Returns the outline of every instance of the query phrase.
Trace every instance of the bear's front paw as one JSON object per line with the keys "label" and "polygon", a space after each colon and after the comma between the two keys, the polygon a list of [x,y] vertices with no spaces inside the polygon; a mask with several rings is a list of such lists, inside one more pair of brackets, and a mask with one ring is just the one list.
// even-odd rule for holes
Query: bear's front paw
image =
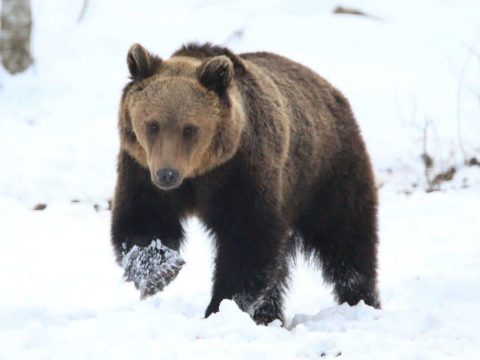
{"label": "bear's front paw", "polygon": [[234,295],[233,299],[237,304],[241,310],[247,312],[258,325],[267,325],[275,320],[280,320],[283,325],[284,319],[279,295],[277,290],[272,289],[270,290],[264,290],[263,292],[251,293],[243,293]]}
{"label": "bear's front paw", "polygon": [[140,290],[142,299],[152,295],[161,290],[171,282],[178,274],[185,262],[181,257],[179,252],[163,245],[160,240],[154,240],[148,247],[142,247],[135,246],[123,257],[122,264],[124,271],[124,276],[127,281],[133,281],[137,289]]}

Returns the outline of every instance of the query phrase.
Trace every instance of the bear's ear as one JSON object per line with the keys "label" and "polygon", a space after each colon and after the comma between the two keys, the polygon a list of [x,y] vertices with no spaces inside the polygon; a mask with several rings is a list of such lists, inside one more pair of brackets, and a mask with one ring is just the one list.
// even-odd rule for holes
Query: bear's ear
{"label": "bear's ear", "polygon": [[213,90],[220,94],[224,92],[232,80],[234,75],[233,63],[227,56],[221,55],[212,58],[203,62],[199,67],[197,71],[199,82],[209,90]]}
{"label": "bear's ear", "polygon": [[129,49],[127,56],[127,62],[128,66],[131,76],[132,80],[142,80],[151,76],[157,72],[161,66],[162,60],[161,58],[148,52],[144,47],[138,44],[133,44]]}

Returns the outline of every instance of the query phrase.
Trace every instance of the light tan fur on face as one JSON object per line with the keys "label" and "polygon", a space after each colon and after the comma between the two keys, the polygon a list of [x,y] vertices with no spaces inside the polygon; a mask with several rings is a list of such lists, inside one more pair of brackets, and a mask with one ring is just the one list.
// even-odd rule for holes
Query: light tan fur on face
{"label": "light tan fur on face", "polygon": [[[140,93],[132,95],[132,102],[131,109],[133,129],[141,146],[146,152],[147,162],[153,175],[161,168],[168,167],[176,169],[185,177],[191,177],[202,163],[202,155],[207,149],[214,135],[215,125],[219,116],[215,98],[192,80],[181,78],[165,78],[153,83],[146,89]],[[149,139],[146,130],[147,123],[154,120],[160,127],[159,133],[153,139]],[[185,125],[195,126],[198,130],[194,138],[185,140],[182,135],[182,131]]]}
{"label": "light tan fur on face", "polygon": [[[182,179],[197,176],[229,160],[235,153],[239,145],[245,121],[240,96],[234,84],[229,90],[231,106],[227,107],[221,104],[217,95],[203,87],[196,78],[196,71],[201,62],[196,59],[185,57],[175,57],[163,62],[159,73],[136,84],[128,89],[121,105],[120,124],[122,147],[143,166],[149,168],[153,176],[162,167],[170,167],[180,171]],[[189,142],[182,138],[182,128],[188,124],[198,128],[194,141]],[[153,141],[147,136],[146,124],[151,121],[159,123],[160,131]],[[131,126],[131,132],[135,137],[124,135],[129,122]]]}

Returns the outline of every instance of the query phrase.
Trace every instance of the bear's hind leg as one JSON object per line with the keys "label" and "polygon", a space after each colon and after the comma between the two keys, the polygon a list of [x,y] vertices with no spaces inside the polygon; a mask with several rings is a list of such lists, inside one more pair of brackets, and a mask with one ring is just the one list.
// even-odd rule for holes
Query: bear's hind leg
{"label": "bear's hind leg", "polygon": [[349,174],[341,173],[322,184],[301,217],[298,226],[306,252],[314,255],[322,269],[324,280],[334,285],[334,294],[338,303],[347,303],[353,306],[363,299],[366,304],[377,308],[381,307],[377,287],[377,226],[376,211],[377,201],[373,181],[368,170],[360,173],[354,171]]}

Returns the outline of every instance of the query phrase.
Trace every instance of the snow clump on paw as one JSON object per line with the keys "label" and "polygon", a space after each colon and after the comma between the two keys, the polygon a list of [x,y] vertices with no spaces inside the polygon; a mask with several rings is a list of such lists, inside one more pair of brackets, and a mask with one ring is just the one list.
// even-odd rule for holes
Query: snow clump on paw
{"label": "snow clump on paw", "polygon": [[156,239],[149,246],[145,247],[134,246],[124,257],[122,261],[122,265],[124,269],[124,276],[127,281],[133,281],[137,289],[140,290],[142,299],[155,294],[160,291],[172,281],[178,274],[185,262],[181,257],[178,251],[172,249],[162,244],[160,240]]}

